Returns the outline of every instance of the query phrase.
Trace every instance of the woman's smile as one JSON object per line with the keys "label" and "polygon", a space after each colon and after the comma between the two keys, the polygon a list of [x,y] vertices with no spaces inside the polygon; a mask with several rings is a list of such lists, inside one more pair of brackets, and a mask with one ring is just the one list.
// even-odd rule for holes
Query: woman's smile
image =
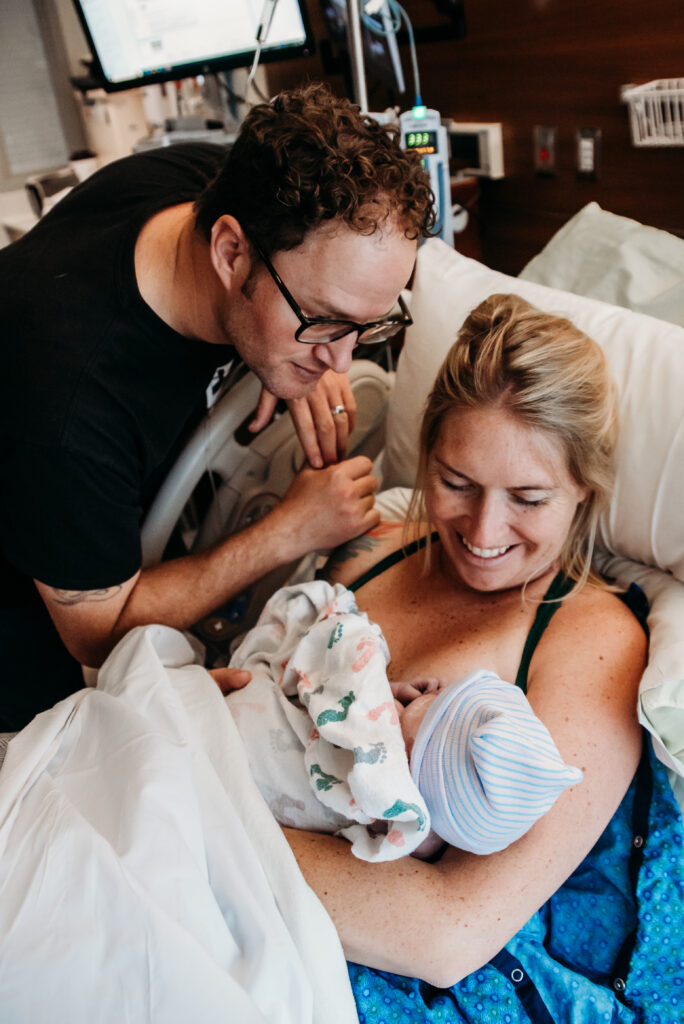
{"label": "woman's smile", "polygon": [[513,545],[506,545],[498,547],[484,548],[478,547],[470,543],[462,534],[460,536],[461,541],[469,552],[478,558],[487,560],[497,558],[511,550]]}

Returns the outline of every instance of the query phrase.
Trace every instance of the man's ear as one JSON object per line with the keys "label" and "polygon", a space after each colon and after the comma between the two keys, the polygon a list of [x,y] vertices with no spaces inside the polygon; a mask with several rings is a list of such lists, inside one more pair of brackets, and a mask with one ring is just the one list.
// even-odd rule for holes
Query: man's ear
{"label": "man's ear", "polygon": [[213,267],[226,290],[241,288],[248,276],[252,265],[252,257],[250,244],[239,222],[231,215],[223,215],[217,219],[212,228],[210,242],[210,254]]}

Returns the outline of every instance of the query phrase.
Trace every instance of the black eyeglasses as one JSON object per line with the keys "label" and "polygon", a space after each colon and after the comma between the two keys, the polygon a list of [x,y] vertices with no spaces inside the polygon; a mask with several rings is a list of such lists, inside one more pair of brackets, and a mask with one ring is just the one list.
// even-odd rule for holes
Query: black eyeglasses
{"label": "black eyeglasses", "polygon": [[348,320],[316,316],[311,317],[304,314],[275,269],[267,255],[254,241],[255,248],[281,293],[301,323],[295,333],[295,340],[307,344],[324,344],[331,343],[356,331],[356,343],[365,344],[375,344],[380,343],[396,334],[403,328],[409,326],[413,323],[410,313],[400,294],[398,298],[397,312],[392,312],[382,319],[363,324]]}

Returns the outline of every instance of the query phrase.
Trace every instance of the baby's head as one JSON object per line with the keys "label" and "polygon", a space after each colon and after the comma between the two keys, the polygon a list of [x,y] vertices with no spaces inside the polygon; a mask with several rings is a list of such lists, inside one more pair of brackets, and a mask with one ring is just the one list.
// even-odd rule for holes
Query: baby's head
{"label": "baby's head", "polygon": [[583,777],[581,770],[565,764],[548,730],[535,714],[521,689],[482,669],[436,693],[422,694],[403,709],[400,720],[413,777],[429,810],[432,828],[445,842],[464,850],[481,854],[500,851],[524,834],[552,805],[565,789],[578,783]]}

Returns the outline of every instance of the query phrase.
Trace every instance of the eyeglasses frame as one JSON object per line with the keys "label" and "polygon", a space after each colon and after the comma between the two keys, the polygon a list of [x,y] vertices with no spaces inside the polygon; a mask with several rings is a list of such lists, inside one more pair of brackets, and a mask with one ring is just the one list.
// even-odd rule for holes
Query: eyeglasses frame
{"label": "eyeglasses frame", "polygon": [[[392,331],[392,335],[403,327],[411,326],[414,322],[401,294],[397,298],[402,317],[393,315],[363,324],[348,320],[318,316],[310,317],[305,314],[289,291],[270,259],[261,247],[252,238],[252,243],[256,251],[282,295],[301,323],[295,333],[295,340],[303,344],[331,344],[356,330],[358,340],[364,332],[376,327],[396,325],[397,331]],[[347,328],[335,338],[325,339],[301,339],[301,335],[306,328],[322,324],[339,325]],[[382,344],[387,337],[381,337],[376,340],[365,342],[361,339],[360,344]]]}

